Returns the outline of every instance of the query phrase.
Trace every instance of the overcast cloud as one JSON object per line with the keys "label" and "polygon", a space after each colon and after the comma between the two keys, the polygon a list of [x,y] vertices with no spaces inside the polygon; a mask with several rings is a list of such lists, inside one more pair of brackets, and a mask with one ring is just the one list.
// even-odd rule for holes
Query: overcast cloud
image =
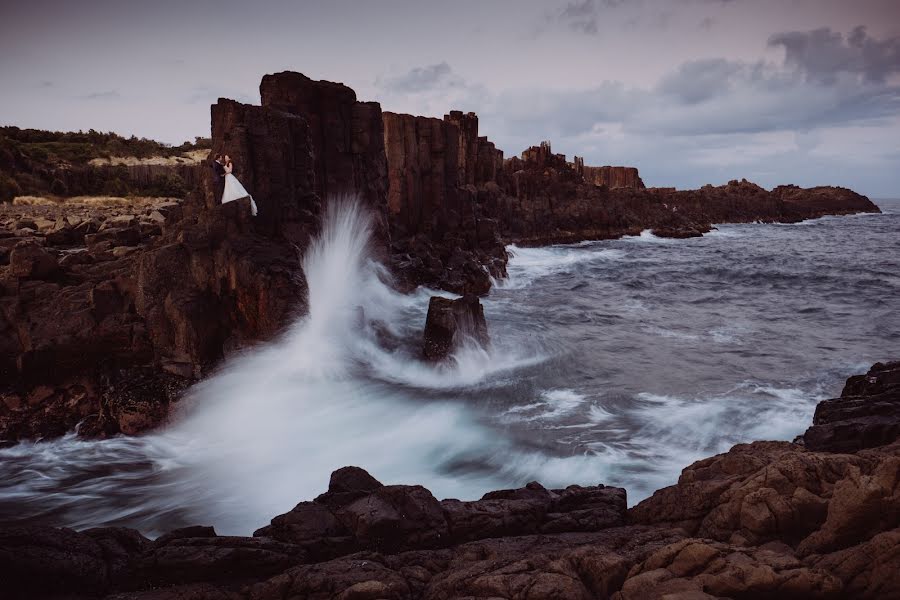
{"label": "overcast cloud", "polygon": [[782,183],[845,185],[875,197],[900,197],[900,8],[894,0],[794,0],[575,0],[552,2],[536,0],[431,2],[409,0],[302,2],[275,0],[261,2],[160,0],[142,4],[89,0],[79,3],[34,0],[5,7],[0,30],[0,122],[40,128],[113,130],[177,143],[209,132],[209,105],[221,96],[256,103],[262,74],[289,69],[351,85],[361,99],[380,101],[385,110],[440,116],[452,109],[477,111],[482,131],[510,155],[549,138],[557,151],[585,156],[588,163],[638,165],[647,184],[691,187],[745,176],[769,187]]}

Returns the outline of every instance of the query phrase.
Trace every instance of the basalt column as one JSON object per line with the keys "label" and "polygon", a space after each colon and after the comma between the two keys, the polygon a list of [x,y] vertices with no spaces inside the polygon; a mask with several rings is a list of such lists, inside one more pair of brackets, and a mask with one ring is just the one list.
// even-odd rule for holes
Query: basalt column
{"label": "basalt column", "polygon": [[373,214],[375,238],[386,248],[389,239],[387,220],[387,170],[381,108],[377,102],[358,102],[354,90],[342,84],[325,81],[315,81],[299,73],[283,72],[264,76],[260,86],[261,100],[263,107],[301,116],[308,122],[314,159],[315,191],[321,199],[351,194],[356,195]]}

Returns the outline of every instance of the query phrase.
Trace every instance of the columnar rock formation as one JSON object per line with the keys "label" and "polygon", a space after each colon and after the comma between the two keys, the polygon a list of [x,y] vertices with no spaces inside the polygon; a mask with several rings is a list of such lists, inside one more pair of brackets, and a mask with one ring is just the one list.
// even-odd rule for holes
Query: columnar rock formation
{"label": "columnar rock formation", "polygon": [[582,162],[582,175],[586,181],[595,185],[602,185],[611,188],[632,188],[643,189],[645,186],[639,175],[637,168],[632,167],[612,166],[603,166],[599,167],[583,166]]}
{"label": "columnar rock formation", "polygon": [[715,222],[794,221],[825,215],[878,210],[868,199],[845,189],[783,186],[769,192],[747,181],[689,191],[640,188],[636,172],[609,170],[609,184],[595,185],[593,172],[579,160],[569,163],[546,142],[508,160],[479,130],[475,114],[451,111],[443,120],[382,112],[377,103],[357,101],[354,91],[339,83],[314,81],[296,72],[264,76],[259,107],[221,98],[212,108],[212,151],[231,154],[239,177],[259,205],[259,217],[251,218],[247,199],[221,206],[213,195],[212,172],[206,168],[203,188],[182,203],[126,207],[93,206],[66,214],[66,207],[12,207],[0,218],[0,339],[0,441],[63,433],[84,419],[83,434],[135,433],[160,422],[183,387],[205,374],[229,352],[251,342],[271,338],[304,309],[306,290],[299,258],[318,229],[326,197],[348,194],[358,197],[374,218],[375,250],[391,265],[402,288],[424,284],[460,293],[483,294],[506,272],[506,243],[538,244],[618,237],[650,228],[660,236],[699,236]]}
{"label": "columnar rock formation", "polygon": [[[314,81],[298,73],[287,72],[264,76],[260,88],[262,106],[247,105],[224,99],[212,106],[213,152],[229,153],[238,168],[237,174],[259,205],[259,222],[268,235],[279,235],[291,241],[305,244],[309,234],[317,225],[325,198],[354,195],[371,211],[375,224],[376,237],[386,243],[388,239],[385,204],[387,191],[386,168],[381,111],[378,104],[358,102],[352,89],[338,83]],[[216,203],[211,185],[206,186],[207,207],[213,208]]]}
{"label": "columnar rock formation", "polygon": [[487,351],[490,343],[483,308],[477,297],[472,294],[456,299],[451,299],[435,296],[430,299],[424,333],[423,357],[431,361],[445,360],[453,352],[466,344],[476,344]]}
{"label": "columnar rock formation", "polygon": [[411,285],[426,284],[461,293],[485,293],[490,287],[490,277],[505,276],[506,253],[495,220],[485,216],[478,202],[478,186],[487,183],[494,184],[502,166],[502,153],[483,137],[479,137],[477,116],[454,111],[440,119],[384,112],[385,151],[387,155],[389,190],[388,194],[395,263],[399,268],[402,279]]}
{"label": "columnar rock formation", "polygon": [[[613,600],[751,598],[790,599],[887,599],[900,597],[900,444],[896,428],[860,450],[812,450],[786,441],[745,443],[685,468],[678,482],[627,510],[624,489],[599,485],[547,489],[535,481],[517,489],[493,491],[474,501],[438,500],[420,485],[384,485],[361,468],[347,466],[332,473],[327,492],[274,518],[251,537],[218,536],[210,526],[183,527],[151,541],[132,529],[108,527],[77,531],[40,526],[0,527],[0,575],[5,599],[68,598],[76,600],[107,598],[282,600],[286,598],[396,599],[505,598],[520,600],[552,598]],[[850,378],[841,399],[826,402],[850,407],[845,417],[859,424],[866,409],[884,423],[900,423],[900,363],[878,364],[863,378]],[[857,442],[860,429],[834,427],[830,439],[835,448],[849,448],[840,435],[845,431]]]}
{"label": "columnar rock formation", "polygon": [[0,343],[0,368],[5,373],[0,410],[0,439],[12,440],[43,435],[61,435],[84,419],[81,434],[137,433],[160,422],[181,390],[235,349],[254,341],[271,338],[304,309],[306,288],[299,260],[310,238],[318,231],[325,193],[357,195],[373,215],[377,245],[386,256],[389,236],[386,221],[386,167],[379,105],[357,102],[350,88],[289,73],[267,76],[262,85],[265,106],[253,106],[222,99],[212,109],[213,152],[227,152],[234,158],[238,174],[259,205],[259,217],[251,218],[247,199],[221,206],[213,196],[212,173],[207,167],[203,193],[174,208],[112,207],[90,206],[76,224],[68,224],[56,207],[23,207],[51,224],[44,228],[15,216],[1,235],[10,266],[0,268],[0,330],[15,332]]}
{"label": "columnar rock formation", "polygon": [[388,168],[388,206],[392,216],[392,226],[401,236],[422,233],[434,237],[450,230],[460,230],[465,214],[464,207],[472,205],[460,183],[465,177],[465,170],[460,166],[466,157],[464,146],[460,146],[461,138],[460,131],[455,125],[439,119],[386,112],[384,116],[384,137]]}

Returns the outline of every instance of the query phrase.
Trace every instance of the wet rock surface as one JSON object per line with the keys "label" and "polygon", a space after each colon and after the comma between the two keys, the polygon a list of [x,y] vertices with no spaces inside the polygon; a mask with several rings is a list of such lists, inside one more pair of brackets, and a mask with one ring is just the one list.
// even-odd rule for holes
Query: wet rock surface
{"label": "wet rock surface", "polygon": [[853,451],[884,444],[900,436],[900,361],[885,364],[879,363],[873,366],[866,375],[851,377],[847,382],[840,398],[823,402],[817,406],[812,425],[802,437],[804,444],[810,449],[837,452]]}
{"label": "wet rock surface", "polygon": [[490,344],[483,308],[478,298],[473,295],[467,295],[455,300],[437,296],[430,298],[424,333],[423,356],[430,361],[444,360],[455,350],[467,343],[472,343],[486,349]]}
{"label": "wet rock surface", "polygon": [[[791,598],[900,598],[900,441],[896,437],[857,451],[819,452],[786,441],[743,444],[685,468],[677,484],[660,490],[628,511],[624,489],[600,485],[548,490],[535,481],[520,489],[493,491],[477,501],[438,500],[425,488],[413,485],[383,485],[362,469],[348,466],[333,473],[328,490],[313,501],[302,502],[249,537],[218,536],[210,526],[177,529],[153,541],[125,528],[71,529],[30,526],[0,528],[0,576],[5,598],[141,598],[174,599],[395,598],[404,599],[499,598],[520,599]],[[851,377],[846,387],[855,397],[874,398],[892,383],[891,364],[875,366],[866,379]]]}

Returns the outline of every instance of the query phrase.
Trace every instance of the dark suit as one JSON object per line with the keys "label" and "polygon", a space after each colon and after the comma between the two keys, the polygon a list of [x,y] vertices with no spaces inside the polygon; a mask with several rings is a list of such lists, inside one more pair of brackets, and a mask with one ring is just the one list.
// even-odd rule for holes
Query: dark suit
{"label": "dark suit", "polygon": [[217,203],[221,201],[224,190],[225,176],[226,172],[225,171],[224,165],[219,162],[214,160],[211,165],[214,172],[214,186],[215,200]]}

